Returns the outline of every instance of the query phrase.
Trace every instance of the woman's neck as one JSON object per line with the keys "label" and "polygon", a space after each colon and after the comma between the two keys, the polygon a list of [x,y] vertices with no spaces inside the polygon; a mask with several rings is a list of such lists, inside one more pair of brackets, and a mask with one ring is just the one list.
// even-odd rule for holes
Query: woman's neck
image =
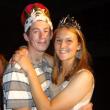
{"label": "woman's neck", "polygon": [[73,59],[70,60],[67,60],[66,62],[66,60],[61,62],[61,66],[59,71],[60,73],[58,80],[59,80],[58,83],[59,84],[61,84],[64,80],[66,75],[67,77],[69,73],[70,75],[70,73],[74,68],[75,64],[74,66],[75,60]]}
{"label": "woman's neck", "polygon": [[67,70],[67,71],[71,69],[75,61],[75,59],[71,58],[73,59],[66,60],[61,62],[62,68],[62,69]]}

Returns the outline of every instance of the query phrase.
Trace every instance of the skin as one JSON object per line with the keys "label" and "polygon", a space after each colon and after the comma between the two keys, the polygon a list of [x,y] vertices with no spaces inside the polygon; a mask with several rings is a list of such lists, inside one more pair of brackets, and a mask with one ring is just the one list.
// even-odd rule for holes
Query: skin
{"label": "skin", "polygon": [[63,65],[66,65],[62,67],[67,68],[68,68],[67,64],[72,65],[73,61],[74,61],[77,50],[79,50],[79,47],[80,45],[77,38],[76,34],[72,33],[74,32],[69,31],[65,28],[63,29],[61,29],[57,32],[54,46],[55,48],[56,53],[60,60],[61,60]]}
{"label": "skin", "polygon": [[28,43],[29,48],[35,49],[35,51],[41,53],[42,52],[46,52],[44,51],[48,48],[51,38],[52,40],[52,31],[51,31],[49,26],[46,22],[42,21],[38,21],[34,23],[33,23],[31,27],[30,28],[29,36],[28,37],[25,33],[24,36],[25,39]]}
{"label": "skin", "polygon": [[[27,41],[28,45],[28,54],[29,58],[33,61],[30,61],[34,64],[35,62],[35,64],[39,63],[40,59],[42,59],[43,55],[44,56],[48,59],[48,55],[45,54],[45,52],[49,45],[50,41],[52,38],[53,33],[52,32],[50,29],[50,26],[48,25],[49,24],[43,21],[38,21],[34,23],[33,23],[31,27],[30,28],[29,34],[28,36],[25,32],[24,35],[24,39]],[[51,56],[49,61],[51,64],[52,66],[53,60]]]}
{"label": "skin", "polygon": [[[18,51],[14,56],[14,60],[21,65],[21,66],[27,73],[32,91],[33,97],[36,104],[38,110],[69,110],[74,106],[84,97],[91,91],[93,82],[93,76],[90,71],[83,71],[78,74],[74,75],[71,79],[71,81],[67,87],[50,101],[43,91],[42,90],[41,86],[38,79],[36,75],[36,73],[31,63],[30,64],[30,59],[29,59],[27,50],[22,50],[24,51]],[[62,30],[58,32],[56,37],[55,44],[55,50],[57,54],[57,55],[62,62],[63,68],[68,68],[74,61],[76,53],[80,46],[79,42],[78,41],[77,36],[73,33],[65,28],[62,29]],[[75,93],[73,94],[68,94],[70,93]]]}

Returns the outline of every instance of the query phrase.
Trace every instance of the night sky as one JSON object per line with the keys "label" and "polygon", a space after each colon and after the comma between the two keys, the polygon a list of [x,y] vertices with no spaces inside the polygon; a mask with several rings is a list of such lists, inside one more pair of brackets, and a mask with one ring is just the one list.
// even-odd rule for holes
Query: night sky
{"label": "night sky", "polygon": [[[110,92],[109,88],[110,80],[109,81],[110,74],[109,70],[110,60],[110,30],[109,32],[110,26],[110,11],[109,13],[110,7],[110,0],[75,0],[77,1],[71,0],[2,0],[0,3],[0,52],[4,54],[7,59],[8,60],[9,60],[11,56],[18,47],[22,45],[25,45],[26,43],[23,38],[22,33],[23,35],[23,28],[20,21],[20,15],[25,6],[29,3],[36,1],[40,2],[47,6],[47,7],[50,11],[50,14],[53,22],[54,28],[55,29],[59,21],[62,17],[67,15],[70,14],[70,15],[75,17],[80,24],[81,26],[82,32],[84,33],[87,45],[87,47],[92,56],[93,60],[93,64],[94,74],[96,81],[95,91],[94,92],[92,101],[94,105],[94,110],[107,110],[109,107]],[[51,44],[47,52],[51,54],[53,53],[53,49],[52,44]]]}

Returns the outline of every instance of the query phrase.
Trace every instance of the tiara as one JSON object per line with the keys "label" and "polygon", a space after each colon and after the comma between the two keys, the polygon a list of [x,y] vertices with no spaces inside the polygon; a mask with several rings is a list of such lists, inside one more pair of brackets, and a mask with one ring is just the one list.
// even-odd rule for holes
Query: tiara
{"label": "tiara", "polygon": [[65,17],[61,20],[60,21],[58,25],[58,27],[66,26],[70,26],[78,29],[79,30],[81,30],[81,26],[79,24],[74,18],[75,17],[70,17],[69,15]]}

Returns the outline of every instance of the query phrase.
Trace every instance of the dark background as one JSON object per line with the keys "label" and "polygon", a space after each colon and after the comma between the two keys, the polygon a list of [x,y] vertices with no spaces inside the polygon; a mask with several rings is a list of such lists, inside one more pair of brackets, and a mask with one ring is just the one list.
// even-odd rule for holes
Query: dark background
{"label": "dark background", "polygon": [[[109,106],[110,100],[109,102],[110,96],[110,92],[109,88],[110,84],[110,78],[109,80],[110,74],[109,70],[110,54],[110,31],[109,33],[110,25],[110,11],[110,0],[82,0],[1,0],[0,3],[0,52],[4,54],[7,60],[9,60],[11,56],[18,47],[25,44],[25,42],[22,36],[23,31],[23,27],[21,25],[20,19],[20,15],[23,9],[27,4],[35,1],[40,2],[46,5],[50,11],[51,16],[54,26],[55,29],[60,19],[68,14],[75,17],[81,25],[83,33],[84,33],[87,43],[87,47],[92,56],[93,60],[93,62],[94,76],[96,81],[95,90],[93,96],[92,101],[94,105],[94,110],[109,110]],[[49,51],[51,55],[53,51],[52,44],[48,50],[48,53]]]}

